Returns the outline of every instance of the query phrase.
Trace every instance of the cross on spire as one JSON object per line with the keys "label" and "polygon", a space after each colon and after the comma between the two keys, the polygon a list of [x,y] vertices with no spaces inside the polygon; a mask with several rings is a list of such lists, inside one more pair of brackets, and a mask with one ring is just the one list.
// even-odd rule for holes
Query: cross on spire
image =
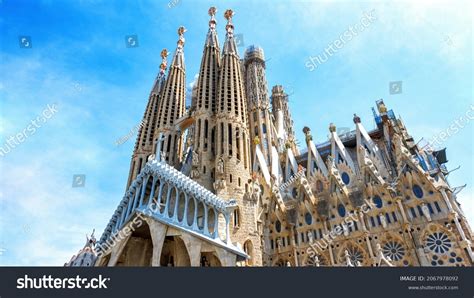
{"label": "cross on spire", "polygon": [[163,49],[160,54],[162,61],[160,65],[160,73],[164,74],[167,67],[167,59],[168,53],[167,49]]}
{"label": "cross on spire", "polygon": [[216,7],[210,7],[208,11],[208,13],[211,17],[209,22],[209,26],[211,29],[215,29],[216,25],[217,21],[216,23],[215,15],[217,11]]}
{"label": "cross on spire", "polygon": [[184,46],[185,41],[184,34],[187,30],[184,26],[180,26],[178,29],[178,33],[179,37],[177,44],[179,49],[182,49]]}
{"label": "cross on spire", "polygon": [[232,18],[234,14],[233,10],[229,9],[227,9],[224,14],[224,16],[227,20],[226,30],[229,35],[232,36],[234,29],[234,27],[232,23]]}

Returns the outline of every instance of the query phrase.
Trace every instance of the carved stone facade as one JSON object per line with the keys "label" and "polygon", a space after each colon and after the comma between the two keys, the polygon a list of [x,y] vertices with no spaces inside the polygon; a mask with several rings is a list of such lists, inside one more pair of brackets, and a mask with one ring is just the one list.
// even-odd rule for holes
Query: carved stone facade
{"label": "carved stone facade", "polygon": [[[472,231],[456,198],[456,190],[448,184],[444,153],[416,144],[401,120],[381,100],[376,102],[378,113],[374,109],[375,130],[366,131],[359,116],[354,115],[354,130],[339,136],[335,124],[329,124],[329,141],[315,145],[309,127],[303,128],[306,146],[298,150],[287,95],[282,86],[273,86],[270,99],[268,95],[263,49],[252,45],[241,60],[234,39],[233,11],[227,10],[224,15],[227,20],[225,41],[221,52],[216,33],[215,8],[211,8],[209,24],[197,84],[194,88],[191,109],[185,110],[184,28],[180,28],[178,46],[166,80],[163,64],[145,112],[144,121],[154,125],[140,130],[133,156],[127,191],[99,241],[97,266],[399,266],[472,266],[474,261]],[[144,157],[156,153],[146,164]]]}

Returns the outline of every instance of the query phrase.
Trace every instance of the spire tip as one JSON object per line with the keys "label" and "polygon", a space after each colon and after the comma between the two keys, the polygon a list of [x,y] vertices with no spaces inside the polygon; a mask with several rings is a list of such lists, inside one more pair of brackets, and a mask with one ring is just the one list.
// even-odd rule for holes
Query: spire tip
{"label": "spire tip", "polygon": [[216,12],[217,12],[217,8],[213,6],[209,8],[208,13],[211,17],[215,16]]}
{"label": "spire tip", "polygon": [[229,21],[227,22],[231,22],[232,18],[234,14],[233,10],[229,9],[227,9],[224,14],[224,17]]}
{"label": "spire tip", "polygon": [[177,44],[178,42],[178,48],[182,48],[183,47],[185,42],[184,35],[184,34],[187,30],[184,26],[180,26],[178,29],[178,33],[179,37]]}
{"label": "spire tip", "polygon": [[234,14],[233,10],[229,9],[227,9],[224,14],[224,16],[227,20],[226,30],[230,36],[232,36],[234,28],[233,24],[232,23],[232,18]]}
{"label": "spire tip", "polygon": [[209,14],[211,18],[209,22],[209,26],[211,29],[215,29],[216,25],[215,15],[217,11],[216,7],[210,7],[208,11],[208,15]]}

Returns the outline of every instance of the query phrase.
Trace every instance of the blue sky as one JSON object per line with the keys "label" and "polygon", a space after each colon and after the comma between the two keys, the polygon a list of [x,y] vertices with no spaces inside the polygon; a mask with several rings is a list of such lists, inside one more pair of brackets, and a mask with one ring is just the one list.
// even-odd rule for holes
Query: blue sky
{"label": "blue sky", "polygon": [[[0,265],[62,265],[84,245],[86,235],[95,227],[98,238],[123,195],[135,136],[120,146],[115,145],[116,140],[128,134],[140,122],[153,81],[158,71],[161,49],[175,50],[178,26],[183,25],[187,28],[185,49],[187,80],[190,85],[199,67],[208,21],[207,9],[214,4],[218,9],[218,32],[221,45],[224,39],[224,9],[234,9],[235,32],[243,35],[244,45],[258,44],[263,47],[267,60],[267,78],[269,85],[282,84],[290,91],[291,110],[300,141],[304,125],[310,127],[317,142],[326,141],[329,123],[333,122],[339,127],[353,127],[352,114],[357,113],[368,130],[374,127],[371,111],[374,101],[380,98],[402,118],[415,139],[429,139],[444,130],[473,105],[472,4],[468,2],[405,1],[399,2],[315,1],[195,1],[187,0],[157,1],[103,1],[99,0],[51,1],[0,0],[0,146],[4,146],[8,138],[22,131],[50,104],[56,103],[58,111],[20,144],[0,158]],[[449,176],[452,186],[468,184],[458,197],[470,221],[474,224],[473,181],[473,144],[474,126],[471,121],[442,144],[448,147],[449,168],[463,166]],[[344,32],[362,19],[364,12],[373,11],[377,19],[312,72],[305,65],[309,57],[319,55]],[[85,187],[72,187],[73,174],[86,174]],[[402,81],[402,94],[389,95],[390,81]],[[126,48],[126,35],[138,35],[138,47]],[[19,36],[30,36],[32,48],[20,48]]]}

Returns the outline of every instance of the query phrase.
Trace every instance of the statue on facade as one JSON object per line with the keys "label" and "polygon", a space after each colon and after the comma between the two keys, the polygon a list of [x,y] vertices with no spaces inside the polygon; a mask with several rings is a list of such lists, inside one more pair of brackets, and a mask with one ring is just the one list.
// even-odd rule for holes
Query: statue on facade
{"label": "statue on facade", "polygon": [[224,174],[224,162],[222,158],[219,158],[217,165],[217,173],[222,174]]}
{"label": "statue on facade", "polygon": [[261,144],[260,143],[260,138],[257,136],[259,135],[255,136],[254,140],[253,141],[255,145]]}
{"label": "statue on facade", "polygon": [[347,237],[349,234],[349,230],[347,224],[343,223],[340,225],[342,225],[343,231],[343,235]]}
{"label": "statue on facade", "polygon": [[255,180],[252,184],[252,190],[251,197],[252,201],[257,202],[258,202],[261,195],[261,189],[259,183],[256,181]]}
{"label": "statue on facade", "polygon": [[314,257],[314,266],[316,267],[320,267],[320,261],[318,256],[316,254]]}
{"label": "statue on facade", "polygon": [[385,217],[383,213],[380,213],[379,216],[379,218],[383,227],[383,228],[387,228],[387,222]]}
{"label": "statue on facade", "polygon": [[375,265],[377,266],[381,266],[382,260],[387,266],[391,267],[395,267],[394,266],[391,262],[390,256],[389,258],[387,255],[387,257],[383,254],[381,246],[378,242],[376,245],[376,258]]}
{"label": "statue on facade", "polygon": [[85,247],[91,247],[89,248],[93,249],[96,243],[96,239],[94,235],[95,231],[95,229],[93,229],[93,231],[91,235],[91,237],[90,239],[86,233],[86,241],[87,239]]}
{"label": "statue on facade", "polygon": [[421,206],[422,211],[424,216],[426,217],[429,222],[431,222],[432,219],[431,218],[430,211],[426,203],[423,203]]}
{"label": "statue on facade", "polygon": [[276,242],[278,250],[282,249],[283,247],[282,239],[280,237],[278,238],[277,238]]}
{"label": "statue on facade", "polygon": [[354,267],[354,265],[352,264],[350,256],[348,250],[345,250],[344,253],[345,260],[347,268],[348,267]]}

